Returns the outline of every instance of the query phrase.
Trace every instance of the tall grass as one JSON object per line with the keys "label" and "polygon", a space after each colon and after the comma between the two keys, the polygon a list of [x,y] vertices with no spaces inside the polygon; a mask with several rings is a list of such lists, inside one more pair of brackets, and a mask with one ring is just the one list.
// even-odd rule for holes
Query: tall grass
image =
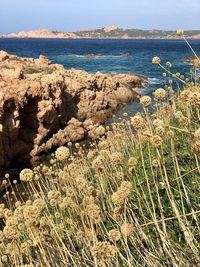
{"label": "tall grass", "polygon": [[[127,114],[124,114],[124,120],[107,128],[100,127],[96,130],[99,134],[99,141],[90,144],[90,149],[86,150],[84,146],[76,145],[77,150],[75,154],[71,143],[57,149],[49,164],[41,164],[32,170],[26,169],[19,173],[24,192],[19,194],[17,182],[13,181],[15,185],[11,193],[7,192],[4,196],[6,205],[0,204],[0,216],[4,225],[0,233],[1,239],[0,248],[1,266],[43,266],[104,267],[108,266],[115,267],[150,266],[154,267],[167,266],[198,266],[200,260],[199,256],[200,248],[200,151],[200,86],[197,80],[190,80],[177,74],[171,73],[169,61],[165,69],[169,82],[167,87],[155,90],[153,107],[155,112],[150,113],[149,108],[153,100],[147,96],[142,97],[140,101],[143,106],[143,112],[139,113],[127,120]],[[183,82],[184,88],[178,95],[174,95],[172,78],[178,78]],[[12,184],[7,174],[2,184]],[[160,65],[160,60],[154,58],[153,62]]]}

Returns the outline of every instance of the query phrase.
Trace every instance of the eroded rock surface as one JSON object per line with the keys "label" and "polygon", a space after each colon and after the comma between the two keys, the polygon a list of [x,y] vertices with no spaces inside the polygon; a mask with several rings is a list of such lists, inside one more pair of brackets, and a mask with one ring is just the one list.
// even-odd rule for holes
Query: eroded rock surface
{"label": "eroded rock surface", "polygon": [[52,64],[47,57],[41,55],[39,59],[25,58],[20,58],[9,54],[4,51],[0,51],[0,169],[7,169],[17,165],[20,166],[29,163],[32,159],[40,154],[49,150],[53,147],[62,145],[70,141],[78,141],[88,136],[94,138],[94,129],[106,120],[123,103],[135,101],[138,99],[138,95],[132,88],[137,87],[141,87],[145,78],[132,74],[103,74],[99,72],[95,74],[90,74],[84,71],[76,70],[65,70],[63,66],[58,64]]}

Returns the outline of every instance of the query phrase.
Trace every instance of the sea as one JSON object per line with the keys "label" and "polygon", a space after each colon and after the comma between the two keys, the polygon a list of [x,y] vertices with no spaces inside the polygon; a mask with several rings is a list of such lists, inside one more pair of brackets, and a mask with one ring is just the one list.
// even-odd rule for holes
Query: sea
{"label": "sea", "polygon": [[[91,73],[95,73],[99,71],[103,73],[127,73],[132,72],[147,77],[147,83],[145,83],[143,89],[136,89],[143,95],[148,95],[152,96],[153,91],[158,88],[164,86],[166,79],[162,77],[163,70],[157,65],[153,65],[151,61],[154,56],[159,56],[163,65],[169,60],[173,65],[172,70],[174,74],[178,72],[190,78],[192,65],[186,58],[192,56],[192,52],[184,41],[185,40],[165,40],[161,39],[157,40],[139,39],[125,39],[127,40],[117,39],[34,39],[0,38],[0,50],[4,50],[17,56],[38,58],[40,54],[46,55],[53,63],[63,64],[66,69],[77,69],[84,70]],[[123,105],[116,115],[115,121],[121,121],[123,112],[127,112],[131,116],[142,109],[138,103],[137,103]],[[200,55],[200,40],[189,40],[189,41],[196,53]],[[181,88],[181,85],[174,81],[174,89]],[[112,123],[112,119],[108,121]]]}

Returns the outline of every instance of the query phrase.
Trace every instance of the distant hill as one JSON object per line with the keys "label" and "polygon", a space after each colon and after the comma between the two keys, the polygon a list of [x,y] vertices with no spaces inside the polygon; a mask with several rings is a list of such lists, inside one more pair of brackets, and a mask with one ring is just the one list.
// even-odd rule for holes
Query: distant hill
{"label": "distant hill", "polygon": [[[75,32],[64,32],[55,30],[41,29],[29,31],[23,31],[18,33],[4,34],[0,35],[0,37],[7,38],[57,38],[78,39],[82,38],[101,39],[140,39],[138,38],[145,39],[176,39],[178,38],[175,31],[171,31],[157,30],[155,29],[151,30],[129,29],[124,29],[120,27],[115,24],[98,29],[86,29]],[[185,35],[189,38],[200,39],[200,30],[192,30],[188,31],[185,31]]]}

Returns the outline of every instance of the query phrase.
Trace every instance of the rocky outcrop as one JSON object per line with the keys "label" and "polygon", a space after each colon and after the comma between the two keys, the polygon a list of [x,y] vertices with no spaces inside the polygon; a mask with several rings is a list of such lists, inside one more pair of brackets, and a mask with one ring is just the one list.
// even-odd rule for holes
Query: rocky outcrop
{"label": "rocky outcrop", "polygon": [[104,27],[104,31],[107,33],[108,33],[115,30],[119,29],[119,26],[115,24],[114,24]]}
{"label": "rocky outcrop", "polygon": [[53,31],[46,29],[36,29],[38,30],[26,31],[22,31],[18,33],[13,33],[2,35],[0,37],[17,38],[65,38],[69,39],[74,38],[76,39],[81,37],[78,36],[78,34],[70,32],[65,32]]}
{"label": "rocky outcrop", "polygon": [[0,169],[4,169],[13,167],[17,165],[22,166],[28,163],[42,153],[49,151],[52,147],[62,145],[70,141],[74,142],[82,139],[87,136],[94,137],[94,130],[118,109],[121,104],[134,101],[138,99],[138,94],[132,88],[137,87],[141,87],[145,78],[130,74],[103,74],[99,72],[95,74],[90,74],[84,71],[76,70],[65,70],[62,65],[57,64],[53,64],[44,56],[40,56],[39,59],[25,58],[21,58],[8,54],[4,51],[0,51]]}

